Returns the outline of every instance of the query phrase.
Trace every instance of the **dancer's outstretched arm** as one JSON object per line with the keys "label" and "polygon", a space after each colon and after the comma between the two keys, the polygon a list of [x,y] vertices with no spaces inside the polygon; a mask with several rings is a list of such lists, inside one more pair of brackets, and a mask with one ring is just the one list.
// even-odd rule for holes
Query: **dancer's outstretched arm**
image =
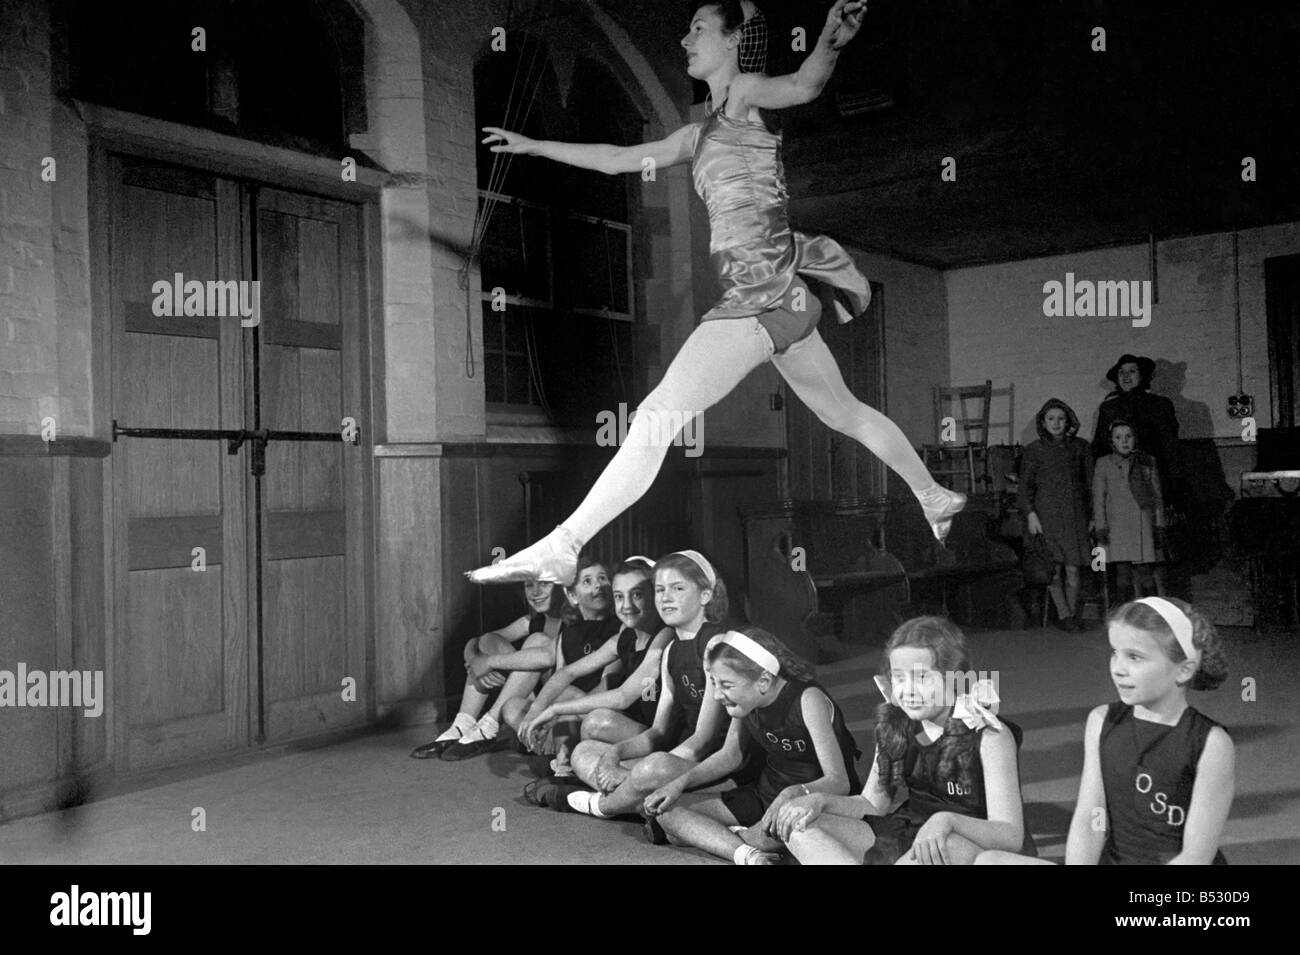
{"label": "dancer's outstretched arm", "polygon": [[492,152],[539,156],[570,165],[609,174],[640,172],[645,168],[645,159],[652,159],[655,167],[666,167],[688,162],[692,157],[696,124],[688,124],[661,140],[630,146],[621,146],[606,144],[584,144],[537,140],[497,127],[483,127],[483,131],[489,134],[481,142],[486,145],[490,143]]}
{"label": "dancer's outstretched arm", "polygon": [[820,95],[834,70],[840,50],[859,32],[867,4],[858,0],[839,0],[830,11],[819,39],[796,72],[773,77],[758,73],[742,73],[731,82],[727,100],[739,100],[738,105],[777,110],[808,103]]}

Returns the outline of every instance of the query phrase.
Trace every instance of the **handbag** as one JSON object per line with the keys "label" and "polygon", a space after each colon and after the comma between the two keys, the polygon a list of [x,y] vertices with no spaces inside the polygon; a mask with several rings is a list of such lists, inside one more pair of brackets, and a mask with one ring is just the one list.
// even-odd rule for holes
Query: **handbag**
{"label": "handbag", "polygon": [[1055,577],[1056,563],[1049,545],[1044,535],[1039,534],[1026,537],[1022,562],[1022,570],[1027,583],[1038,585],[1049,585]]}

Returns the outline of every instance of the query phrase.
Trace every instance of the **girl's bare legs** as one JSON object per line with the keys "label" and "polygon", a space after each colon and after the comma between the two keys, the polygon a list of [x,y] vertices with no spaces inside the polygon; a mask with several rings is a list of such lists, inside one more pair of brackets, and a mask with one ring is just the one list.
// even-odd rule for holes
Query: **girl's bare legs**
{"label": "girl's bare legs", "polygon": [[752,858],[752,864],[769,864],[777,858],[777,852],[753,851],[730,827],[737,824],[736,818],[721,800],[715,796],[702,797],[684,797],[683,802],[658,818],[658,822],[671,843],[677,846],[696,848],[725,859],[736,859],[738,850],[745,848],[744,855]]}
{"label": "girl's bare legs", "polygon": [[874,832],[865,821],[831,814],[821,814],[814,823],[803,830],[792,833],[786,845],[802,865],[862,865],[866,854],[875,842]]}
{"label": "girl's bare legs", "polygon": [[1124,561],[1115,563],[1116,577],[1116,597],[1119,604],[1142,596],[1134,590],[1134,583],[1133,566],[1131,562]]}
{"label": "girl's bare legs", "polygon": [[562,525],[538,543],[498,563],[472,572],[469,578],[476,583],[494,583],[533,578],[569,583],[575,574],[578,549],[643,495],[653,482],[674,439],[687,421],[724,398],[753,370],[771,358],[774,348],[769,334],[755,318],[707,321],[696,327],[673,360],[658,387],[639,405],[624,442],[576,511]]}
{"label": "girl's bare legs", "polygon": [[[490,694],[479,689],[473,680],[466,678],[459,709],[451,725],[432,742],[416,748],[410,755],[415,758],[431,758],[440,756],[444,749],[473,733]],[[467,643],[464,653],[464,658],[467,665],[476,654],[507,653],[513,651],[513,646],[498,634],[488,633]],[[483,738],[481,733],[473,738]]]}
{"label": "girl's bare legs", "polygon": [[1065,599],[1070,616],[1077,616],[1079,612],[1080,567],[1068,564],[1065,568]]}
{"label": "girl's bare legs", "polygon": [[1048,587],[1048,591],[1057,611],[1058,619],[1063,622],[1069,618],[1071,611],[1066,591],[1062,584],[1062,565],[1057,564],[1055,568],[1055,572],[1052,581]]}

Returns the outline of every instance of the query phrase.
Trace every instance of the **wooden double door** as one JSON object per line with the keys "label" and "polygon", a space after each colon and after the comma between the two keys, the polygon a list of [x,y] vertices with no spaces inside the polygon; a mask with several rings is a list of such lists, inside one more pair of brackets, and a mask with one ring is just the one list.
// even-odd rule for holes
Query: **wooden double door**
{"label": "wooden double door", "polygon": [[[370,688],[366,658],[369,613],[365,598],[366,441],[342,441],[348,417],[363,431],[362,294],[361,206],[282,191],[196,170],[113,154],[101,160],[109,191],[107,295],[111,318],[113,570],[115,761],[120,769],[137,769],[335,730],[364,720]],[[176,310],[197,290],[188,282],[258,282],[256,319],[221,313],[219,293]],[[307,436],[299,440],[277,440],[276,431]]]}

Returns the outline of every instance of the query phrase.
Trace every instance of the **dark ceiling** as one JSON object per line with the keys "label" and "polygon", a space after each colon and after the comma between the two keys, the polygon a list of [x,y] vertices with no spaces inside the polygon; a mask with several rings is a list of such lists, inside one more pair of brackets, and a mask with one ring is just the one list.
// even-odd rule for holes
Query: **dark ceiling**
{"label": "dark ceiling", "polygon": [[[784,113],[792,217],[801,229],[835,235],[861,248],[941,268],[1014,260],[1188,234],[1221,231],[1300,219],[1300,4],[1181,0],[871,0],[863,31],[841,58],[835,76],[819,101]],[[672,91],[699,101],[706,88],[687,79],[679,39],[689,18],[688,3],[600,0],[600,6],[620,21]],[[764,0],[775,43],[801,24],[815,38],[830,0]],[[800,56],[776,51],[771,72],[796,69]],[[941,161],[956,159],[956,182],[940,181]],[[1256,161],[1257,182],[1242,182],[1242,159]],[[1095,27],[1105,28],[1106,52],[1092,51]],[[844,116],[854,102],[876,104],[876,109]]]}

